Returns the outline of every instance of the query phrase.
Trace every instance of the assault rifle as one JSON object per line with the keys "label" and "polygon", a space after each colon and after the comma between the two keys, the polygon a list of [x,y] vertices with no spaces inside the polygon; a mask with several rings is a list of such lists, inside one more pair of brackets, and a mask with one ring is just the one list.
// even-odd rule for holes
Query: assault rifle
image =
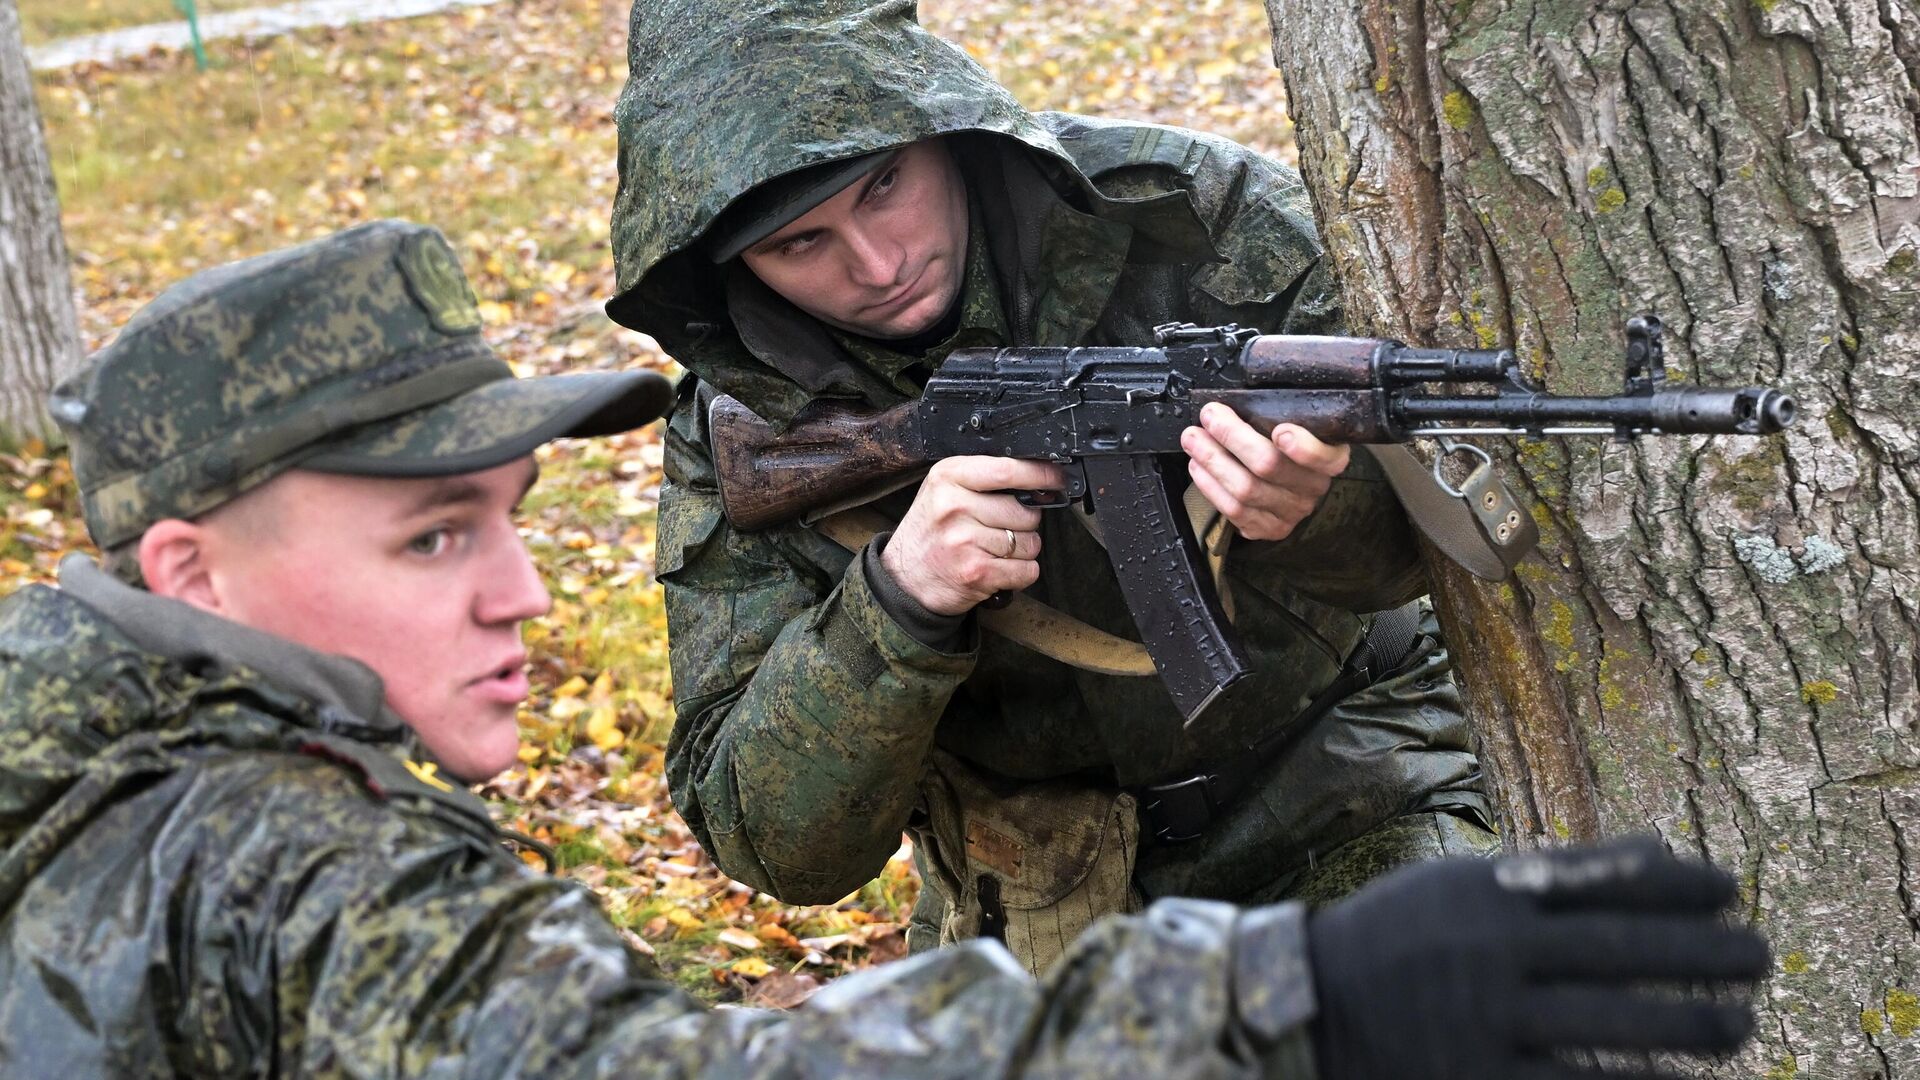
{"label": "assault rifle", "polygon": [[[1175,704],[1190,725],[1220,693],[1250,672],[1246,656],[1220,607],[1177,487],[1170,493],[1162,459],[1182,456],[1180,436],[1208,402],[1223,402],[1264,434],[1283,422],[1297,424],[1327,442],[1384,444],[1426,437],[1705,434],[1765,434],[1780,431],[1795,418],[1794,398],[1767,387],[1721,388],[1668,386],[1658,319],[1640,316],[1627,322],[1625,392],[1614,396],[1564,397],[1544,392],[1527,378],[1512,351],[1413,348],[1391,340],[1267,335],[1235,327],[1161,326],[1153,347],[967,349],[951,352],[917,400],[866,414],[831,401],[813,404],[780,433],[730,397],[716,397],[708,414],[724,513],[737,529],[763,529],[897,482],[948,456],[981,455],[1063,462],[1069,479],[1063,493],[1022,493],[1029,506],[1056,507],[1081,499],[1100,511],[1103,538],[1138,630]],[[1487,498],[1503,517],[1492,530],[1531,526],[1519,511]]]}

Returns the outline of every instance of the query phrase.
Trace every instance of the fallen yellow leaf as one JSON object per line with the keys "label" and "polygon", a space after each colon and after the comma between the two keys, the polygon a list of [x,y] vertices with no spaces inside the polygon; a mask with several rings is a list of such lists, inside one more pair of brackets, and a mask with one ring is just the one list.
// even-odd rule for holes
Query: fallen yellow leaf
{"label": "fallen yellow leaf", "polygon": [[617,711],[613,705],[609,703],[595,707],[586,725],[586,732],[590,740],[603,751],[609,751],[618,747],[625,741],[625,735],[617,728]]}
{"label": "fallen yellow leaf", "polygon": [[1241,70],[1240,62],[1230,58],[1223,58],[1199,65],[1194,69],[1200,83],[1213,83]]}
{"label": "fallen yellow leaf", "polygon": [[771,964],[761,958],[750,956],[737,961],[731,965],[730,970],[745,977],[756,979],[766,976],[774,970]]}

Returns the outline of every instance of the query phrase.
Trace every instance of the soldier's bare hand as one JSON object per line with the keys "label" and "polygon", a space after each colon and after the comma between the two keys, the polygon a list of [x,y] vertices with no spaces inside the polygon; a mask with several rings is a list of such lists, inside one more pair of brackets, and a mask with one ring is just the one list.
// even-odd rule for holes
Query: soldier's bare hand
{"label": "soldier's bare hand", "polygon": [[1225,405],[1214,403],[1203,407],[1200,426],[1183,431],[1182,444],[1190,458],[1189,475],[1211,505],[1235,525],[1241,535],[1254,540],[1277,540],[1286,538],[1316,508],[1329,489],[1332,478],[1346,470],[1351,456],[1348,446],[1327,444],[1296,424],[1277,425],[1270,438],[1264,437]]}
{"label": "soldier's bare hand", "polygon": [[948,615],[962,615],[998,591],[1025,589],[1038,579],[1040,511],[1023,506],[1009,490],[1060,490],[1066,483],[1060,466],[1039,462],[987,457],[954,457],[935,464],[881,555],[882,565],[903,589],[931,612]]}

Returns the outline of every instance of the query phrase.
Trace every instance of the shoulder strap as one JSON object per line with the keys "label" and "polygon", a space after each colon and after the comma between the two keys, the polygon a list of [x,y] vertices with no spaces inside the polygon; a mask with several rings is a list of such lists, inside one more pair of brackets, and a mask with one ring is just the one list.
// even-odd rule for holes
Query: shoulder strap
{"label": "shoulder strap", "polygon": [[1457,494],[1449,491],[1402,445],[1369,445],[1364,447],[1378,462],[1413,523],[1449,558],[1482,579],[1497,581],[1506,579],[1515,565],[1538,543],[1538,528],[1497,475],[1489,460],[1474,469]]}
{"label": "shoulder strap", "polygon": [[[1144,645],[1106,633],[1023,594],[1015,594],[1006,608],[976,608],[976,614],[982,627],[1048,657],[1081,669],[1114,676],[1149,676],[1157,671]],[[874,536],[893,527],[893,523],[876,511],[858,506],[820,519],[812,527],[849,551],[859,551]]]}
{"label": "shoulder strap", "polygon": [[[1505,580],[1514,565],[1537,544],[1538,530],[1488,464],[1475,469],[1456,496],[1448,493],[1403,446],[1365,446],[1376,459],[1415,525],[1446,555],[1477,576],[1491,580]],[[1076,668],[1115,676],[1149,676],[1157,672],[1145,645],[1109,634],[1023,594],[1015,594],[1006,607],[975,609],[981,626],[1011,641]],[[842,547],[855,552],[894,523],[868,506],[853,506],[813,520],[810,526]],[[1186,506],[1207,554],[1224,605],[1232,603],[1221,574],[1232,526],[1190,488]],[[1099,540],[1097,522],[1082,520]]]}

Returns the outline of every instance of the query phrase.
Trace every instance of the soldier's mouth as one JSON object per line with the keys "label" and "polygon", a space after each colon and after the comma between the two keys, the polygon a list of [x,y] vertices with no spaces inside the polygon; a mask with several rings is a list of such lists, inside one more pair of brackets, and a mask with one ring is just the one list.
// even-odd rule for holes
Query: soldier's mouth
{"label": "soldier's mouth", "polygon": [[529,691],[529,681],[525,671],[526,657],[524,653],[519,653],[512,659],[469,683],[469,687],[486,700],[510,704],[516,704],[525,699]]}

